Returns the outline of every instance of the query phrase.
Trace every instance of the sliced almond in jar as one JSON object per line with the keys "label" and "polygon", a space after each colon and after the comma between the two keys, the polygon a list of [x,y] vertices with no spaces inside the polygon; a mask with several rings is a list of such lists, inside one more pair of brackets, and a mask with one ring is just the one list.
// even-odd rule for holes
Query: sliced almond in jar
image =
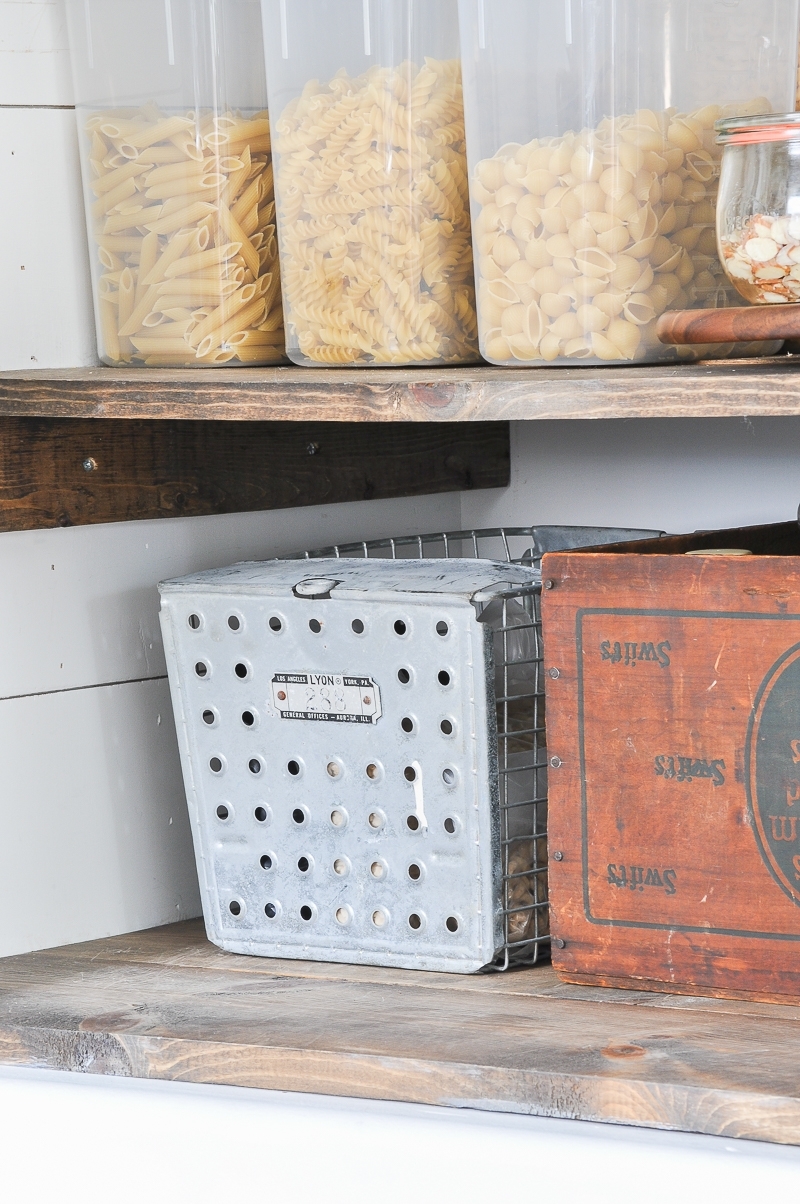
{"label": "sliced almond in jar", "polygon": [[771,260],[777,255],[778,249],[778,245],[772,238],[762,237],[750,238],[745,244],[743,249],[745,256],[751,261],[755,263],[765,263]]}
{"label": "sliced almond in jar", "polygon": [[729,275],[734,279],[739,279],[749,282],[753,282],[753,273],[751,265],[748,261],[738,255],[734,256],[726,260],[725,267]]}
{"label": "sliced almond in jar", "polygon": [[772,304],[779,303],[785,303],[789,301],[789,297],[785,295],[772,292],[763,291],[761,295],[762,300],[766,303]]}
{"label": "sliced almond in jar", "polygon": [[753,274],[757,282],[768,282],[780,280],[787,274],[785,268],[778,265],[764,265],[754,269]]}

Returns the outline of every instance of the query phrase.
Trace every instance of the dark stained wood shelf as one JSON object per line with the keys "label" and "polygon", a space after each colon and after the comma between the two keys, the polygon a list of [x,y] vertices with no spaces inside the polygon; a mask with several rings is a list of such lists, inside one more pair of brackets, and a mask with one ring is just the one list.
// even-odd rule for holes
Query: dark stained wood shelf
{"label": "dark stained wood shelf", "polygon": [[800,1145],[800,1007],[578,987],[560,983],[549,966],[499,975],[465,976],[253,958],[224,953],[206,941],[199,921],[0,960],[0,1063],[111,1075],[222,1084],[423,1103],[628,1124]]}
{"label": "dark stained wood shelf", "polygon": [[723,360],[665,366],[602,368],[503,369],[486,365],[460,369],[274,369],[164,370],[96,368],[54,371],[0,372],[0,416],[35,417],[172,419],[176,420],[346,422],[453,422],[650,417],[720,417],[800,414],[800,355],[751,360]]}

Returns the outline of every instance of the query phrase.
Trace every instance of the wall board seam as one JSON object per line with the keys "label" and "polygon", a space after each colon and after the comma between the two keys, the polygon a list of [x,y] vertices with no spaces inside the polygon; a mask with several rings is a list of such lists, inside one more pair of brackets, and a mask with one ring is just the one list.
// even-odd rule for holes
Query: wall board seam
{"label": "wall board seam", "polygon": [[34,109],[37,110],[60,110],[75,111],[75,105],[58,105],[36,104],[12,104],[0,103],[0,109],[17,110],[15,109],[26,110]]}
{"label": "wall board seam", "polygon": [[0,702],[42,697],[64,693],[69,693],[96,689],[100,689],[127,684],[141,684],[149,682],[166,680],[167,674],[153,676],[134,679],[122,679],[108,682],[88,684],[83,686],[67,687],[63,689],[42,691],[6,696],[0,696]]}

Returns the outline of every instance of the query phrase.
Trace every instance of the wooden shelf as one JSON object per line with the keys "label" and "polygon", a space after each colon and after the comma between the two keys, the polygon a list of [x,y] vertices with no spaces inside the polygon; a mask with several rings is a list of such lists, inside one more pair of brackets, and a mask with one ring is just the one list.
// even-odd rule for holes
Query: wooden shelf
{"label": "wooden shelf", "polygon": [[456,369],[374,369],[348,370],[320,369],[118,370],[106,368],[0,373],[0,416],[248,421],[363,422],[463,422],[513,420],[800,415],[800,356],[783,356],[770,359],[709,361],[686,365],[614,368],[504,369],[486,366]]}
{"label": "wooden shelf", "polygon": [[251,958],[223,953],[205,940],[200,921],[0,960],[0,1063],[113,1075],[233,1085],[405,1101],[630,1124],[800,1145],[799,1007],[576,987],[560,983],[549,966],[495,975],[463,976]]}

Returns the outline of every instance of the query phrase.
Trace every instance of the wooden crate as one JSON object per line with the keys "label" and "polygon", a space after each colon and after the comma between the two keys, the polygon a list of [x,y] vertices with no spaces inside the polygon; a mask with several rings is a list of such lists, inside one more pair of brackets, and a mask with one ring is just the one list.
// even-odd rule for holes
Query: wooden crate
{"label": "wooden crate", "polygon": [[[546,666],[549,775],[550,885],[554,966],[565,981],[770,1000],[800,999],[800,530],[795,522],[775,526],[700,533],[632,544],[611,552],[550,553],[543,560],[543,634]],[[687,549],[748,547],[753,557],[686,557]]]}

